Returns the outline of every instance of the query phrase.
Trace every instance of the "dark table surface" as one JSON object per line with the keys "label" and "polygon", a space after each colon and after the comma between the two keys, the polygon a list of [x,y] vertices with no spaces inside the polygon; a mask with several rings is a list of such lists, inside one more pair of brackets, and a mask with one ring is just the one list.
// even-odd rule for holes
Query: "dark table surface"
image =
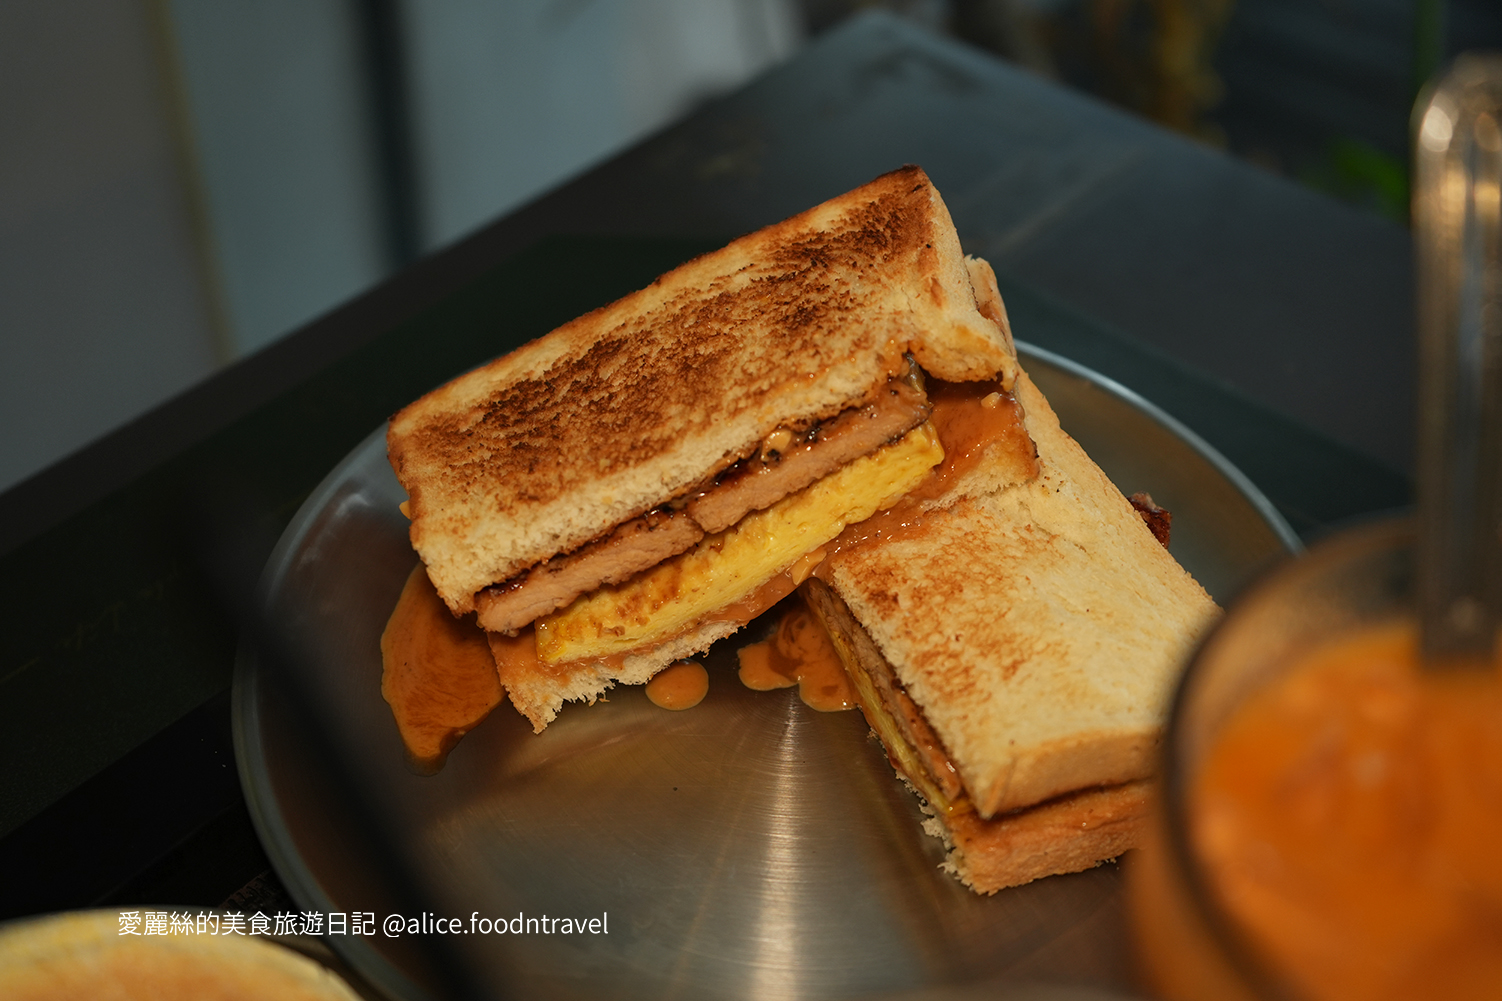
{"label": "dark table surface", "polygon": [[242,546],[258,559],[321,477],[392,410],[447,378],[641,284],[683,259],[910,162],[923,164],[946,199],[966,249],[996,265],[1018,336],[1072,357],[1127,384],[1189,425],[1241,466],[1306,537],[1353,517],[1406,504],[1412,417],[1410,244],[1407,232],[960,46],[876,14],[847,23],[765,77],[388,281],[1,496],[0,721],[0,918],[99,903],[286,905],[251,828],[233,762],[228,700],[236,633],[211,595],[186,527],[206,488],[233,484]]}

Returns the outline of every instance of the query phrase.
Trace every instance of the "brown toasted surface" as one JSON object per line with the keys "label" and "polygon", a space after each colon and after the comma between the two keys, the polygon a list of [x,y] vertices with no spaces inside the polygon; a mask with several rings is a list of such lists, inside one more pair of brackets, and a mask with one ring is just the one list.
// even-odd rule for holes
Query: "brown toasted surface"
{"label": "brown toasted surface", "polygon": [[1002,333],[1009,354],[1016,355],[1014,341],[1007,313],[992,266],[985,259],[966,256],[966,264],[975,294],[977,309],[994,322]]}
{"label": "brown toasted surface", "polygon": [[946,864],[961,880],[977,892],[988,894],[1050,875],[1082,871],[1140,846],[1147,823],[1152,783],[1143,780],[1115,786],[1078,792],[1025,810],[987,820],[969,812],[950,818],[931,817],[924,825],[950,845],[951,852]]}
{"label": "brown toasted surface", "polygon": [[772,429],[792,419],[823,419],[869,396],[898,370],[907,351],[929,372],[949,380],[1012,378],[1013,359],[998,325],[977,310],[970,275],[944,204],[921,170],[910,166],[671,271],[646,289],[571,322],[536,342],[442,387],[392,417],[388,437],[390,459],[410,497],[411,537],[440,595],[457,613],[472,609],[474,592],[588,541],[679,494],[751,451]]}
{"label": "brown toasted surface", "polygon": [[991,816],[1083,788],[1121,783],[1150,775],[1169,696],[1183,662],[1197,637],[1218,612],[1212,601],[1154,538],[1134,509],[1058,424],[1051,408],[1025,375],[1018,375],[1016,391],[1038,451],[1039,474],[1032,482],[965,499],[884,543],[838,554],[825,574],[883,653],[947,749],[980,815]]}

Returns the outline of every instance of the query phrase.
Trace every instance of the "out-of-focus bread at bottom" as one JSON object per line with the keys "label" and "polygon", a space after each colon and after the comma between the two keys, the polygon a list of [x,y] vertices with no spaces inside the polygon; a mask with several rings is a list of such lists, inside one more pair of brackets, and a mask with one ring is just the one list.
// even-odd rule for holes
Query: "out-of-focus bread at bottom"
{"label": "out-of-focus bread at bottom", "polygon": [[111,910],[67,913],[15,922],[0,928],[0,996],[10,1001],[223,1001],[359,1001],[359,996],[338,976],[313,960],[261,938],[238,935],[175,933],[147,935],[121,933],[120,912]]}

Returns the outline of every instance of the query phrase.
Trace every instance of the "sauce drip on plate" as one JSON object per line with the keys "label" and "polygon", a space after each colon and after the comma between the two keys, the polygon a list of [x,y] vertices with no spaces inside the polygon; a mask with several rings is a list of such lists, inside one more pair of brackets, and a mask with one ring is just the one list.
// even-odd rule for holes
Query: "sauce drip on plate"
{"label": "sauce drip on plate", "polygon": [[850,683],[833,645],[818,620],[802,602],[798,602],[783,615],[775,633],[767,639],[738,650],[740,680],[749,688],[761,691],[798,686],[801,700],[815,710],[828,712],[854,708],[855,700]]}
{"label": "sauce drip on plate", "polygon": [[646,685],[646,694],[649,700],[661,708],[676,711],[690,709],[699,704],[707,694],[709,684],[707,670],[700,664],[691,660],[682,660],[671,665],[653,677]]}
{"label": "sauce drip on plate", "polygon": [[438,771],[458,739],[482,721],[505,697],[485,635],[471,619],[456,619],[436,593],[422,565],[412,570],[381,637],[383,698],[390,704],[412,768],[426,775]]}

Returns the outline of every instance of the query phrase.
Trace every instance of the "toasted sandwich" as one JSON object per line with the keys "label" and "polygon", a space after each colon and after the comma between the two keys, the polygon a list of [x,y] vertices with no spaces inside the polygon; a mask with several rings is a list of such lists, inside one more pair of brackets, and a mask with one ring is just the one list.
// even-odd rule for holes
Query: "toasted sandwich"
{"label": "toasted sandwich", "polygon": [[832,552],[801,593],[828,630],[853,683],[862,709],[899,775],[921,796],[929,816],[925,826],[949,846],[947,865],[970,887],[985,894],[1047,875],[1086,869],[1138,844],[1163,723],[1175,680],[1196,639],[1218,613],[1214,602],[1169,554],[1148,523],[1162,527],[1164,513],[1149,502],[1130,503],[1064,431],[1040,391],[1019,371],[1014,391],[1037,452],[1038,473],[1031,481],[965,497],[908,522],[897,531]]}
{"label": "toasted sandwich", "polygon": [[409,497],[410,536],[437,593],[455,615],[475,613],[490,642],[509,701],[541,732],[568,699],[592,701],[615,683],[643,683],[659,670],[733,632],[801,584],[841,531],[918,493],[927,507],[1026,481],[1037,472],[1033,451],[1010,393],[1018,368],[994,276],[985,263],[964,257],[943,201],[921,169],[910,166],[681,266],[642,289],[432,392],[391,418],[388,436],[389,459]]}

